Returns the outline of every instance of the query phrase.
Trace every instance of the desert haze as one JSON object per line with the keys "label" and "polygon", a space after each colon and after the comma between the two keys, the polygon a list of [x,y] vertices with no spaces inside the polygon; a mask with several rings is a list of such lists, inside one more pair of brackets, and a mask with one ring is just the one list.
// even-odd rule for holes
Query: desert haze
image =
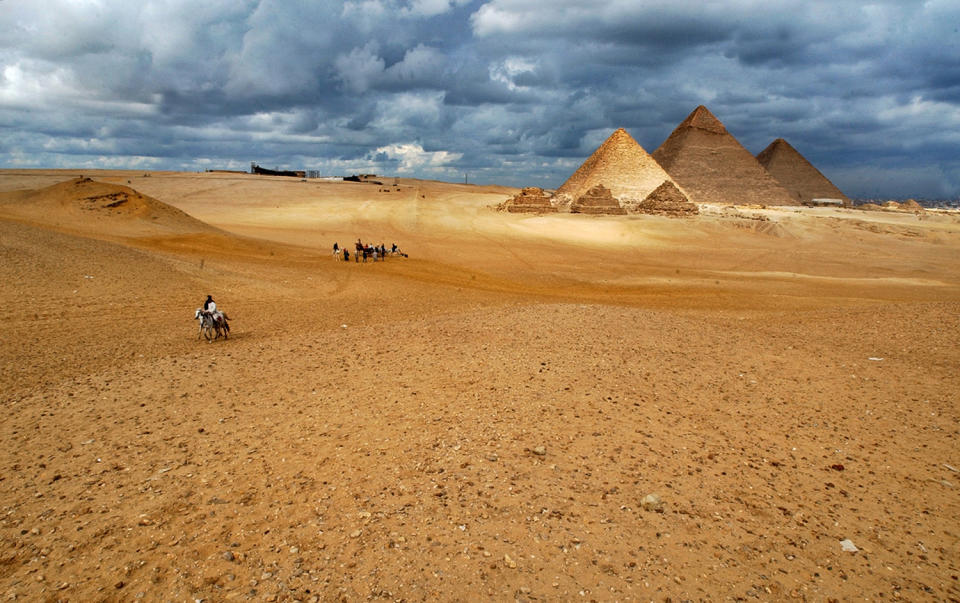
{"label": "desert haze", "polygon": [[[708,205],[691,217],[518,214],[494,210],[518,189],[387,178],[376,184],[230,174],[2,170],[0,174],[2,424],[0,435],[0,594],[6,601],[387,600],[960,600],[960,396],[960,215],[946,212]],[[229,340],[199,341],[194,313],[209,293],[232,320]],[[379,262],[338,262],[330,255],[334,241],[352,251],[357,238],[406,252]]]}

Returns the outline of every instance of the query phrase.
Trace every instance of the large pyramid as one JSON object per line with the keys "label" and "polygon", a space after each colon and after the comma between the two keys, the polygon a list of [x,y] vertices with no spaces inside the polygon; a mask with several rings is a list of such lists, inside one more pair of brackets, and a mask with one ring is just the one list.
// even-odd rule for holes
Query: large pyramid
{"label": "large pyramid", "polygon": [[574,173],[555,193],[555,201],[560,205],[566,207],[586,194],[595,187],[602,184],[620,204],[638,203],[643,200],[655,189],[666,181],[673,182],[669,174],[621,127],[615,131]]}
{"label": "large pyramid", "polygon": [[705,107],[700,105],[690,114],[651,155],[684,190],[691,201],[730,204],[790,205],[799,204],[727,130],[723,124]]}
{"label": "large pyramid", "polygon": [[774,141],[756,157],[760,164],[800,203],[809,203],[815,198],[824,198],[839,199],[849,206],[851,202],[835,185],[783,138],[779,138]]}

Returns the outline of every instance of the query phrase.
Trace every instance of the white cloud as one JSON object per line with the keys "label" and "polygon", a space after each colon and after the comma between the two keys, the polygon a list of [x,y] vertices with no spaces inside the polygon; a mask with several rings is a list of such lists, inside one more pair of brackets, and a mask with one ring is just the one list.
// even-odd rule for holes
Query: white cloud
{"label": "white cloud", "polygon": [[522,57],[507,57],[501,61],[490,66],[490,76],[491,80],[502,83],[507,86],[509,90],[517,90],[523,87],[517,85],[514,80],[520,75],[526,73],[534,73],[539,65],[535,61]]}
{"label": "white cloud", "polygon": [[445,151],[435,151],[431,152],[425,151],[421,145],[416,143],[405,143],[383,146],[378,148],[374,151],[375,159],[377,155],[384,157],[390,160],[398,162],[398,173],[410,173],[422,169],[443,167],[462,158],[463,154]]}
{"label": "white cloud", "polygon": [[413,0],[409,9],[408,13],[413,16],[430,17],[445,13],[455,6],[467,4],[470,0]]}
{"label": "white cloud", "polygon": [[365,46],[354,48],[348,53],[337,56],[333,62],[337,77],[347,91],[354,94],[361,94],[370,88],[383,74],[385,67],[385,62],[377,53],[377,42],[370,41]]}
{"label": "white cloud", "polygon": [[440,123],[443,113],[443,93],[431,92],[425,93],[404,93],[392,95],[378,102],[376,106],[377,118],[373,121],[372,126],[379,131],[392,132],[400,132],[407,128],[415,133],[435,129]]}
{"label": "white cloud", "polygon": [[440,51],[419,43],[417,46],[406,51],[403,60],[389,67],[386,71],[386,75],[393,80],[401,82],[424,82],[437,79],[441,76],[446,59]]}

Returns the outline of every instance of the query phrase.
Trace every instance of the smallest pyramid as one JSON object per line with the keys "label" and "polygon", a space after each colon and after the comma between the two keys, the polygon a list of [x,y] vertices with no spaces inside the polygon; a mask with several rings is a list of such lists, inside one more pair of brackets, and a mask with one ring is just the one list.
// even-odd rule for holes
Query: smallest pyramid
{"label": "smallest pyramid", "polygon": [[610,190],[601,184],[598,184],[592,188],[574,201],[570,207],[570,213],[595,214],[622,215],[627,213],[626,211],[612,195]]}
{"label": "smallest pyramid", "polygon": [[698,205],[690,202],[687,198],[675,185],[672,181],[665,181],[653,191],[640,203],[636,205],[635,210],[638,213],[668,216],[675,217],[689,215],[695,215],[699,213]]}
{"label": "smallest pyramid", "polygon": [[800,203],[811,203],[814,198],[841,199],[846,206],[852,205],[850,199],[839,190],[835,185],[783,138],[778,138],[757,155],[757,159],[778,182]]}
{"label": "smallest pyramid", "polygon": [[498,209],[505,210],[512,213],[544,213],[557,212],[558,208],[552,204],[549,197],[542,188],[536,187],[523,188],[521,192],[499,206]]}

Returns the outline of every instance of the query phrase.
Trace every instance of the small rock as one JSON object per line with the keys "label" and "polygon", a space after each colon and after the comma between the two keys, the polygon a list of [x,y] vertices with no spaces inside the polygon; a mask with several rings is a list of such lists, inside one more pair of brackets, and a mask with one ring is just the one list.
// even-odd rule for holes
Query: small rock
{"label": "small rock", "polygon": [[546,454],[546,449],[545,447],[541,445],[536,447],[532,449],[533,454],[540,456],[545,456]]}
{"label": "small rock", "polygon": [[512,569],[514,569],[517,567],[517,563],[508,555],[510,554],[505,554],[504,557],[504,562],[506,566]]}
{"label": "small rock", "polygon": [[362,530],[357,529],[350,533],[350,537],[352,538],[356,538],[360,536],[362,532],[360,531]]}
{"label": "small rock", "polygon": [[855,553],[859,550],[850,539],[846,539],[842,541],[841,540],[840,544],[843,551],[848,552]]}
{"label": "small rock", "polygon": [[289,551],[291,554],[295,554],[299,553],[299,548],[295,546],[291,546],[289,550]]}
{"label": "small rock", "polygon": [[660,496],[654,493],[652,493],[647,495],[642,499],[641,504],[644,510],[648,511],[652,511],[660,513],[664,512],[664,504]]}
{"label": "small rock", "polygon": [[234,561],[235,559],[233,552],[229,551],[225,551],[227,552],[222,553],[221,558],[227,561]]}

